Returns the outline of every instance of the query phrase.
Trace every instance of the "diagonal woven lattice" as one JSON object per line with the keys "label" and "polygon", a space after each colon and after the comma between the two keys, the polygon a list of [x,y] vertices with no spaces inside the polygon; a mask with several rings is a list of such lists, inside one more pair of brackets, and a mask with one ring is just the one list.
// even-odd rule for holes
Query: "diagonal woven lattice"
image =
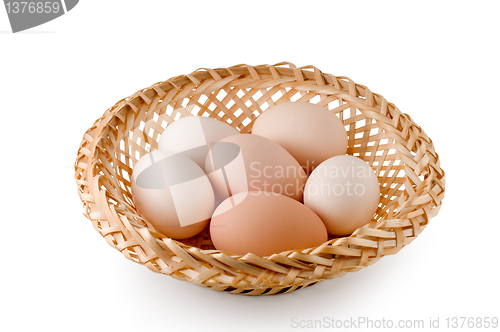
{"label": "diagonal woven lattice", "polygon": [[[105,112],[84,135],[75,164],[78,192],[84,206],[84,214],[110,245],[120,251],[126,258],[145,265],[153,271],[216,290],[247,295],[264,295],[290,292],[326,279],[338,277],[375,263],[383,256],[394,254],[417,237],[440,209],[445,189],[445,176],[431,140],[413,120],[379,95],[345,77],[337,77],[324,73],[312,66],[298,68],[290,63],[283,62],[272,66],[268,65],[253,66],[243,65],[214,69],[199,69],[188,75],[179,76],[153,85],[121,100]],[[348,237],[331,238],[319,247],[278,253],[267,258],[250,254],[239,256],[215,250],[207,232],[181,242],[163,236],[137,214],[131,199],[130,182],[133,165],[149,150],[155,150],[162,131],[171,123],[181,117],[196,115],[208,116],[228,123],[245,134],[251,132],[253,121],[270,106],[288,101],[305,101],[318,104],[330,110],[342,120],[348,133],[349,143],[348,154],[357,156],[368,162],[378,175],[381,192],[379,208],[371,222]]]}

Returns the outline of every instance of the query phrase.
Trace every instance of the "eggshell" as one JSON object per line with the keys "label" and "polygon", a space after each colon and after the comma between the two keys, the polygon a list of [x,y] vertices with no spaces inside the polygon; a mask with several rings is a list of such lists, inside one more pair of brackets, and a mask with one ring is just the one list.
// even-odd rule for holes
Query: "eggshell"
{"label": "eggshell", "polygon": [[299,202],[286,196],[269,192],[257,191],[251,191],[237,194],[227,199],[220,204],[215,211],[210,224],[211,239],[216,249],[226,251],[240,255],[251,253],[261,256],[267,256],[284,251],[298,249],[304,249],[318,246],[327,241],[328,237],[326,228],[320,218],[310,209]]}
{"label": "eggshell", "polygon": [[175,239],[184,239],[195,235],[206,227],[214,210],[214,192],[208,179],[201,168],[193,161],[182,154],[165,151],[157,150],[144,155],[136,164],[133,170],[131,187],[133,201],[140,215],[148,221],[158,232]]}
{"label": "eggshell", "polygon": [[312,173],[307,181],[304,192],[304,204],[318,214],[325,224],[330,234],[340,236],[350,235],[353,231],[369,222],[376,211],[380,200],[380,189],[376,174],[367,163],[357,157],[345,155],[331,158],[320,164]]}
{"label": "eggshell", "polygon": [[204,170],[205,161],[208,151],[208,144],[218,141],[228,136],[240,134],[240,132],[228,124],[218,120],[211,118],[199,116],[181,118],[166,127],[159,141],[158,148],[160,150],[182,153],[194,161]]}
{"label": "eggshell", "polygon": [[235,194],[248,191],[268,191],[285,195],[300,201],[303,195],[303,190],[307,177],[304,171],[296,160],[283,148],[278,144],[266,138],[251,134],[243,134],[226,137],[212,146],[206,160],[205,171],[218,195],[224,199]]}
{"label": "eggshell", "polygon": [[256,119],[252,129],[252,133],[268,138],[276,142],[286,149],[307,171],[309,175],[314,168],[327,159],[339,155],[345,155],[348,143],[346,131],[342,122],[338,117],[327,109],[318,105],[306,102],[288,102],[273,106],[266,110]]}

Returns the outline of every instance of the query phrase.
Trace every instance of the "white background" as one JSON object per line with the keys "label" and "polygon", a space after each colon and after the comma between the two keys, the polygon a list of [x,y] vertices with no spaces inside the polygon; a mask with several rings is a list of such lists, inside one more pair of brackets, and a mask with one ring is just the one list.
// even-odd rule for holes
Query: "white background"
{"label": "white background", "polygon": [[[12,35],[5,10],[0,7],[1,220],[0,331],[298,331],[293,322],[330,318],[347,319],[363,316],[375,320],[423,320],[428,328],[429,318],[440,318],[440,327],[444,329],[446,316],[500,317],[498,272],[499,204],[498,152],[500,77],[498,37],[500,30],[497,1],[460,2],[434,1],[405,2],[323,1],[165,1],[83,0],[65,16],[25,32]],[[411,245],[363,270],[289,294],[270,297],[245,297],[216,292],[152,272],[145,267],[131,262],[109,246],[86,219],[76,191],[73,166],[82,135],[105,110],[119,100],[155,83],[203,67],[214,68],[241,64],[273,64],[287,60],[299,66],[314,65],[326,73],[347,76],[387,98],[415,120],[433,140],[447,176],[446,196],[441,212]]]}

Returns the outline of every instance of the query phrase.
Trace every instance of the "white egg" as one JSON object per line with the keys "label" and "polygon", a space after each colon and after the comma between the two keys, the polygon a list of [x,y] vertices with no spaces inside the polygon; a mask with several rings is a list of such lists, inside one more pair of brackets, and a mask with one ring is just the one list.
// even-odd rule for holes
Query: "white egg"
{"label": "white egg", "polygon": [[208,151],[208,147],[210,143],[214,143],[226,137],[239,134],[239,131],[228,124],[212,118],[196,116],[182,118],[167,126],[162,135],[159,141],[158,149],[161,150],[181,153],[194,161],[204,170],[205,165],[205,161]]}
{"label": "white egg", "polygon": [[350,235],[353,231],[369,222],[376,211],[380,200],[380,191],[378,179],[375,173],[368,164],[359,158],[346,155],[336,156],[326,160],[314,169],[307,181],[304,191],[304,204],[318,214],[325,224],[330,234],[340,236]]}
{"label": "white egg", "polygon": [[168,237],[182,239],[193,236],[200,232],[207,226],[215,207],[214,194],[210,181],[201,168],[193,161],[182,154],[159,150],[144,155],[134,166],[132,177],[132,197],[139,214],[144,218],[159,232]]}

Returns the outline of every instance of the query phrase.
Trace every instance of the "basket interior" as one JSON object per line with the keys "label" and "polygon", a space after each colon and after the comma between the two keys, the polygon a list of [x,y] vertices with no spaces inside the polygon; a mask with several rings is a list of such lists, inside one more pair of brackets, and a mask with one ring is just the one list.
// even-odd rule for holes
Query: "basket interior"
{"label": "basket interior", "polygon": [[[386,255],[392,255],[414,240],[441,208],[445,190],[445,175],[431,140],[409,115],[403,113],[381,96],[347,78],[325,74],[312,66],[298,68],[287,61],[273,65],[248,66],[243,64],[225,68],[199,69],[188,75],[181,75],[153,85],[119,101],[105,112],[83,136],[75,163],[75,176],[85,215],[110,246],[118,250],[128,259],[144,265],[151,270],[216,290],[248,295],[267,295],[291,292],[326,279],[336,278],[373,264]],[[197,115],[212,117],[227,123],[244,133],[251,133],[253,121],[271,106],[289,101],[300,101],[318,104],[332,112],[343,122],[348,134],[348,154],[359,157],[368,163],[377,174],[381,191],[379,206],[371,222],[355,231],[349,236],[333,238],[315,248],[299,248],[265,257],[259,257],[251,253],[241,256],[215,250],[207,231],[181,242],[167,238],[155,231],[136,211],[131,196],[130,182],[133,166],[148,151],[156,149],[162,133],[167,126],[181,117]]]}
{"label": "basket interior", "polygon": [[[373,118],[369,117],[351,104],[333,95],[329,95],[297,89],[293,87],[272,86],[265,88],[256,88],[240,86],[225,86],[214,91],[195,94],[189,94],[181,98],[168,99],[159,97],[136,107],[133,113],[129,112],[133,119],[124,119],[124,123],[128,122],[128,126],[117,124],[116,141],[109,141],[106,147],[108,160],[99,159],[102,164],[98,169],[101,175],[102,188],[106,190],[108,203],[113,204],[117,213],[127,215],[136,225],[148,227],[155,237],[163,237],[136,213],[131,196],[130,181],[133,167],[138,160],[149,151],[156,150],[161,133],[169,124],[182,117],[195,115],[211,117],[227,123],[244,133],[251,133],[253,122],[260,114],[273,105],[285,102],[300,101],[318,104],[328,109],[341,119],[348,134],[348,147],[347,154],[359,157],[368,163],[378,175],[381,194],[379,206],[370,224],[373,227],[384,220],[396,217],[400,213],[399,209],[409,197],[419,190],[418,185],[423,183],[426,175],[425,169],[416,175],[412,172],[413,177],[408,176],[400,149],[415,156],[418,150],[416,144],[412,150],[405,148],[408,144],[399,137],[391,134]],[[198,235],[179,242],[202,249],[214,249],[207,230]],[[403,132],[406,128],[397,128]]]}

